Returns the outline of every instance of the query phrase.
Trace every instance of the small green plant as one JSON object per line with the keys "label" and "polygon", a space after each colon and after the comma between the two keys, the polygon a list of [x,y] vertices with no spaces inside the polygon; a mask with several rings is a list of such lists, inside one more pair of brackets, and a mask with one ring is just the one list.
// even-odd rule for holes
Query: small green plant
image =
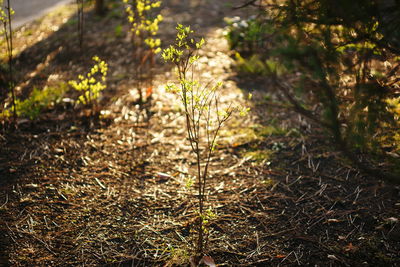
{"label": "small green plant", "polygon": [[168,91],[176,94],[180,98],[185,116],[187,134],[192,151],[195,155],[197,170],[197,179],[198,201],[199,205],[198,212],[199,216],[198,223],[198,236],[196,248],[195,263],[198,264],[204,256],[206,242],[205,237],[206,233],[205,228],[206,224],[205,221],[208,216],[208,212],[205,208],[205,202],[206,190],[210,161],[217,142],[217,138],[222,127],[235,111],[244,114],[249,110],[236,106],[231,103],[224,107],[220,101],[218,91],[222,86],[222,82],[218,82],[214,85],[210,82],[204,84],[199,80],[195,79],[196,75],[194,70],[199,58],[198,52],[205,43],[204,38],[197,42],[191,37],[194,32],[188,27],[178,24],[176,42],[168,48],[164,50],[162,55],[165,61],[173,62],[177,69],[178,84],[167,84]]}
{"label": "small green plant", "polygon": [[132,1],[126,0],[122,0],[126,5],[127,18],[130,25],[130,29],[132,33],[132,41],[135,48],[134,54],[134,58],[138,64],[135,74],[138,82],[137,87],[139,95],[139,101],[143,102],[144,98],[142,90],[142,80],[146,78],[149,83],[147,86],[146,98],[150,96],[152,91],[153,69],[155,64],[155,55],[161,51],[160,44],[161,46],[161,39],[154,37],[157,35],[159,28],[159,24],[163,19],[162,14],[152,14],[154,9],[161,7],[161,1],[141,0]]}
{"label": "small green plant", "polygon": [[[16,103],[17,117],[28,118],[32,120],[36,119],[44,109],[48,108],[60,102],[64,94],[67,90],[67,85],[64,83],[60,83],[59,85],[50,87],[46,87],[42,89],[34,88],[29,97],[24,100],[16,99]],[[0,118],[4,118],[12,116],[13,111],[12,108],[3,111],[0,115]]]}
{"label": "small green plant", "polygon": [[210,225],[217,217],[217,215],[214,210],[210,207],[204,211],[202,215],[200,215],[200,218],[203,230],[202,228],[202,230],[204,234],[204,246],[205,248],[208,247],[209,238],[210,232]]}
{"label": "small green plant", "polygon": [[118,24],[114,29],[114,33],[117,38],[121,37],[123,33],[123,29],[121,24]]}
{"label": "small green plant", "polygon": [[[394,114],[395,126],[398,129],[400,129],[400,96],[398,97],[390,98],[386,100],[388,107],[389,111],[393,113]],[[383,143],[388,143],[389,140],[392,141],[389,143],[394,144],[395,144],[396,148],[394,152],[395,153],[397,153],[397,155],[400,155],[400,133],[398,130],[394,135],[391,140],[387,137],[388,140],[382,140]]]}
{"label": "small green plant", "polygon": [[4,24],[0,34],[5,36],[6,43],[6,49],[8,61],[8,82],[9,90],[11,94],[11,103],[13,112],[14,124],[17,117],[16,98],[15,91],[15,86],[13,74],[13,44],[12,21],[12,16],[14,12],[10,5],[10,0],[7,0],[7,6],[4,5],[4,0],[0,0],[0,21]]}
{"label": "small green plant", "polygon": [[236,16],[232,18],[225,18],[225,22],[229,25],[225,29],[224,35],[228,41],[230,48],[246,56],[256,53],[265,48],[268,40],[267,36],[274,32],[274,28],[272,24],[265,23],[256,16],[252,16],[247,19],[240,18],[239,16]]}
{"label": "small green plant", "polygon": [[286,72],[284,66],[280,64],[276,61],[272,59],[263,59],[263,57],[258,54],[254,54],[245,59],[239,52],[236,52],[235,55],[236,62],[236,66],[239,72],[246,74],[263,75],[268,76],[276,74],[281,75]]}
{"label": "small green plant", "polygon": [[108,69],[107,63],[99,58],[96,55],[93,59],[95,63],[91,70],[85,76],[81,75],[78,76],[78,81],[73,80],[68,83],[77,91],[81,93],[78,99],[77,103],[90,107],[93,115],[97,112],[98,99],[102,90],[104,90],[106,87],[105,83]]}

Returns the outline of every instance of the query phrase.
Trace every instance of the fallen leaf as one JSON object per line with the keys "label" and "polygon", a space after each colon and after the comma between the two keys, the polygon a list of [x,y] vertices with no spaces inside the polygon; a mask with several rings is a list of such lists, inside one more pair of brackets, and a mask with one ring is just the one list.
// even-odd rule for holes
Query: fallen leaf
{"label": "fallen leaf", "polygon": [[330,223],[338,223],[341,221],[337,219],[328,219],[327,222]]}
{"label": "fallen leaf", "polygon": [[280,254],[279,254],[274,257],[280,259],[287,257],[285,256],[287,255]]}
{"label": "fallen leaf", "polygon": [[357,250],[357,247],[355,246],[351,243],[350,243],[346,246],[345,246],[344,250],[347,252],[353,252]]}
{"label": "fallen leaf", "polygon": [[328,259],[339,261],[339,259],[334,255],[328,255],[328,257],[327,255]]}
{"label": "fallen leaf", "polygon": [[389,217],[391,218],[387,218],[386,221],[393,224],[398,223],[399,220],[398,219],[394,217]]}
{"label": "fallen leaf", "polygon": [[39,187],[39,185],[37,184],[30,183],[32,184],[26,184],[25,187],[27,188],[34,189]]}
{"label": "fallen leaf", "polygon": [[198,265],[196,262],[196,258],[197,257],[191,256],[189,260],[190,264],[191,267],[197,267]]}
{"label": "fallen leaf", "polygon": [[151,86],[147,88],[146,93],[146,100],[148,98],[152,95],[153,91],[153,87]]}
{"label": "fallen leaf", "polygon": [[168,174],[161,172],[156,172],[156,176],[157,175],[161,178],[172,178],[172,176]]}
{"label": "fallen leaf", "polygon": [[204,264],[210,267],[216,267],[215,261],[214,261],[212,257],[208,256],[203,256],[202,261]]}

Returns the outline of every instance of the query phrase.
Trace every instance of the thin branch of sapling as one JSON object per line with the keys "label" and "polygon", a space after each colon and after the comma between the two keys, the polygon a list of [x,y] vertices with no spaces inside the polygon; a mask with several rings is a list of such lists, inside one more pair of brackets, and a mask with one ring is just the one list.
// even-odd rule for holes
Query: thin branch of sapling
{"label": "thin branch of sapling", "polygon": [[78,34],[79,46],[82,53],[83,44],[83,40],[84,32],[83,34],[84,22],[84,10],[83,12],[84,4],[84,0],[76,0],[77,7],[78,25]]}
{"label": "thin branch of sapling", "polygon": [[[135,35],[131,38],[133,38],[133,43],[137,45],[134,52],[134,59],[138,62],[139,62],[138,66],[135,68],[136,84],[139,96],[139,103],[143,103],[143,94],[141,86],[142,86],[143,73],[142,70],[143,62],[142,58],[143,58],[142,40],[141,36]],[[136,41],[137,38],[140,41]]]}

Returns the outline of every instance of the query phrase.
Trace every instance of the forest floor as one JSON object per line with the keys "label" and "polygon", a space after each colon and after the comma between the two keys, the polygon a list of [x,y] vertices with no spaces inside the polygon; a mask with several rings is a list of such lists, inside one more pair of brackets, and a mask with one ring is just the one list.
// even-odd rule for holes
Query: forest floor
{"label": "forest floor", "polygon": [[[152,98],[146,104],[138,105],[132,50],[125,15],[121,6],[112,1],[106,17],[99,18],[88,8],[85,14],[84,49],[79,50],[75,6],[70,5],[53,12],[39,21],[27,25],[16,32],[17,65],[20,94],[25,95],[35,87],[54,86],[61,81],[68,81],[89,70],[92,64],[91,58],[97,55],[109,64],[107,88],[101,101],[102,115],[100,121],[91,121],[84,110],[73,110],[66,103],[47,110],[35,121],[19,119],[19,130],[1,133],[0,141],[0,266],[188,266],[195,236],[193,227],[196,216],[196,186],[188,186],[193,176],[194,161],[184,128],[184,118],[175,97],[165,91],[164,85],[174,77],[171,67],[158,58]],[[244,103],[252,109],[247,117],[233,117],[223,130],[211,163],[211,175],[207,193],[207,204],[216,216],[210,221],[207,253],[221,266],[400,266],[399,187],[388,185],[376,178],[364,176],[351,167],[343,155],[335,150],[322,131],[290,110],[266,79],[240,76],[235,72],[231,52],[223,36],[224,16],[249,15],[249,11],[231,9],[241,1],[200,1],[164,0],[162,13],[165,18],[160,31],[164,47],[174,41],[176,22],[189,25],[208,41],[201,54],[201,77],[224,82],[222,100]],[[250,92],[254,95],[251,101],[244,97]]]}

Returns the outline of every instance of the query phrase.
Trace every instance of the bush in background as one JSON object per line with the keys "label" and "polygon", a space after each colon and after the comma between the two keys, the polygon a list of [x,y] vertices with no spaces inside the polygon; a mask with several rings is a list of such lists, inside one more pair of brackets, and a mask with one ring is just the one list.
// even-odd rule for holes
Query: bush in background
{"label": "bush in background", "polygon": [[[391,181],[400,182],[399,115],[400,80],[398,74],[400,67],[399,32],[400,18],[400,7],[398,3],[389,1],[334,1],[320,0],[290,1],[263,1],[262,6],[257,9],[257,15],[249,19],[230,23],[226,35],[233,49],[236,49],[239,69],[258,74],[267,75],[275,80],[275,84],[298,112],[327,129],[340,149],[359,167],[369,173]],[[371,166],[380,164],[380,169]]]}

